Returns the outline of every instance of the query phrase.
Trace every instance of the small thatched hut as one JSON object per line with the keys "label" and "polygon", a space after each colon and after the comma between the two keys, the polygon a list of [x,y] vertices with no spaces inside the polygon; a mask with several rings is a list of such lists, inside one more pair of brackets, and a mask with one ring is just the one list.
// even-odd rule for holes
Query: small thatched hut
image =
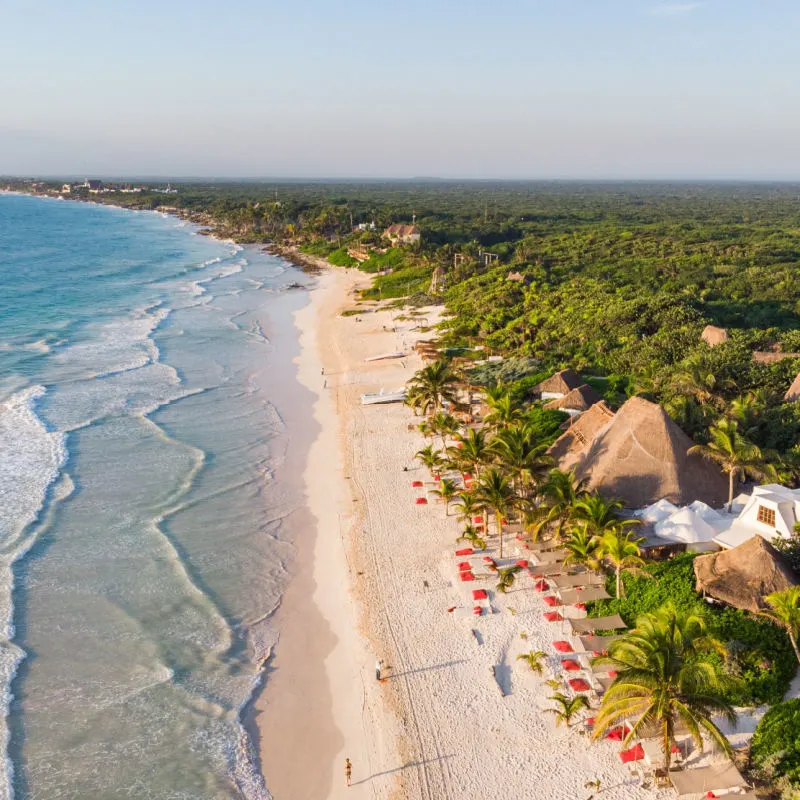
{"label": "small thatched hut", "polygon": [[694,560],[697,590],[737,608],[755,612],[768,608],[763,598],[772,592],[781,591],[797,584],[797,580],[776,549],[758,534],[734,548],[698,557]]}
{"label": "small thatched hut", "polygon": [[573,390],[578,388],[585,383],[578,374],[571,369],[566,369],[558,372],[539,384],[534,388],[534,392],[538,393],[542,399],[553,399],[563,397]]}
{"label": "small thatched hut", "polygon": [[631,397],[604,427],[598,431],[589,445],[581,454],[576,467],[576,478],[585,481],[585,488],[623,499],[629,507],[641,508],[664,498],[677,505],[685,505],[699,499],[713,506],[723,503],[727,496],[727,479],[714,463],[687,452],[694,444],[660,406],[639,397]]}
{"label": "small thatched hut", "polygon": [[572,415],[584,412],[603,399],[602,396],[587,384],[583,384],[562,397],[554,399],[545,404],[545,408],[562,410]]}
{"label": "small thatched hut", "polygon": [[784,401],[794,403],[800,401],[800,374],[799,372],[784,396]]}
{"label": "small thatched hut", "polygon": [[792,352],[782,352],[779,346],[774,346],[770,349],[765,351],[756,351],[752,353],[752,360],[758,363],[770,364],[777,363],[785,359],[792,358],[800,358],[800,353]]}
{"label": "small thatched hut", "polygon": [[701,339],[707,343],[710,347],[714,347],[729,340],[729,336],[726,330],[712,325],[707,325],[701,333]]}

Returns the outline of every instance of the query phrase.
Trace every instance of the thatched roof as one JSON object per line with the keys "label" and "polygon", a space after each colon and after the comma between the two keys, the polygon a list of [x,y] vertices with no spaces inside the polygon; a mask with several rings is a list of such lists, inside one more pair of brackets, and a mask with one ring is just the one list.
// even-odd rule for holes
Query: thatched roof
{"label": "thatched roof", "polygon": [[571,391],[580,387],[584,382],[577,373],[570,369],[566,369],[558,372],[536,386],[533,391],[540,393],[545,392],[566,395]]}
{"label": "thatched roof", "polygon": [[798,373],[790,387],[784,396],[784,400],[787,402],[796,402],[800,401],[800,373]]}
{"label": "thatched roof", "polygon": [[571,391],[563,397],[554,399],[548,402],[544,407],[548,409],[567,409],[585,411],[604,398],[588,384],[584,384]]}
{"label": "thatched roof", "polygon": [[737,547],[698,557],[693,561],[696,578],[696,589],[737,608],[755,612],[768,607],[763,598],[770,593],[796,585],[797,580],[776,549],[759,535],[755,535]]}
{"label": "thatched roof", "polygon": [[707,325],[702,332],[701,339],[707,343],[710,348],[728,341],[729,336],[726,330],[712,325]]}
{"label": "thatched roof", "polygon": [[800,358],[800,353],[792,352],[789,353],[783,352],[778,349],[772,349],[774,350],[762,351],[757,351],[753,352],[752,357],[755,362],[768,364],[777,363],[788,358]]}
{"label": "thatched roof", "polygon": [[567,471],[575,465],[584,451],[588,448],[597,433],[613,418],[614,414],[602,399],[593,405],[584,413],[578,417],[574,418],[563,434],[550,447],[548,451],[557,461],[560,469]]}
{"label": "thatched roof", "polygon": [[624,500],[629,507],[640,508],[663,498],[678,505],[684,505],[698,499],[713,505],[720,505],[727,498],[727,479],[716,465],[700,456],[686,453],[694,443],[666,413],[662,407],[639,397],[631,397],[597,435],[581,455],[576,468],[576,478],[585,481],[585,487]]}

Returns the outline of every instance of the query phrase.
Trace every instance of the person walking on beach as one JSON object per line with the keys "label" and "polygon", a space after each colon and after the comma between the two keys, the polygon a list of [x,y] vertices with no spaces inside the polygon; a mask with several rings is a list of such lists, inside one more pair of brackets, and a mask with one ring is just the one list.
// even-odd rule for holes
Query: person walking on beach
{"label": "person walking on beach", "polygon": [[376,680],[380,682],[381,681],[382,669],[383,664],[382,660],[378,659],[375,664],[376,676]]}
{"label": "person walking on beach", "polygon": [[345,763],[345,774],[346,786],[351,786],[352,764],[349,758],[346,758]]}

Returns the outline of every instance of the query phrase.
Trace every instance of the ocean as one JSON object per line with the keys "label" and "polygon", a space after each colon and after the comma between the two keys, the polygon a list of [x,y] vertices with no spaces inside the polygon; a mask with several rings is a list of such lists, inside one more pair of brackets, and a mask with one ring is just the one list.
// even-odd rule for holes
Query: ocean
{"label": "ocean", "polygon": [[199,235],[192,226],[164,215],[7,194],[0,196],[0,745],[6,759],[0,774],[0,798],[269,798],[242,720],[276,636],[270,619],[290,578],[295,538],[308,526],[300,477],[312,431],[310,394],[297,383],[293,361],[300,349],[292,314],[307,302],[308,276],[275,257]]}

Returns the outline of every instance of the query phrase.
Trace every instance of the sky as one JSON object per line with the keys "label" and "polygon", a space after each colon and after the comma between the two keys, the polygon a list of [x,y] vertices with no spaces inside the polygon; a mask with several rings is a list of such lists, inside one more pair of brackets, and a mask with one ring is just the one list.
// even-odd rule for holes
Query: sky
{"label": "sky", "polygon": [[793,0],[403,0],[125,0],[0,0],[0,174],[18,175],[355,178],[670,179],[800,180],[800,2]]}

